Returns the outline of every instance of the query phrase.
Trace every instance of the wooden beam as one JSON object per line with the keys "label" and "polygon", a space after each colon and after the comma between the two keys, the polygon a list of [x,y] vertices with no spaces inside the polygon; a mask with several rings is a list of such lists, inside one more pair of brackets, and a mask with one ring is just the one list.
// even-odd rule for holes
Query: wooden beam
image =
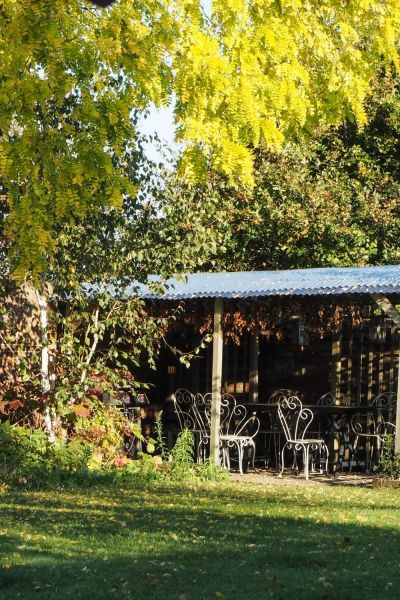
{"label": "wooden beam", "polygon": [[369,330],[367,362],[367,403],[370,404],[372,400],[373,393],[373,377],[374,355],[371,338],[371,324]]}
{"label": "wooden beam", "polygon": [[258,402],[259,398],[258,391],[258,385],[259,381],[258,372],[258,366],[259,344],[259,336],[258,331],[251,334],[250,343],[250,370],[249,374],[250,394],[249,394],[251,402]]}
{"label": "wooden beam", "polygon": [[223,298],[215,298],[214,309],[214,322],[213,345],[212,374],[212,395],[211,416],[210,439],[210,458],[216,465],[220,465],[220,413],[221,399],[222,377],[223,353],[223,332],[222,328],[223,308]]}
{"label": "wooden beam", "polygon": [[395,307],[384,295],[380,294],[371,294],[371,296],[375,302],[394,323],[400,328],[400,313]]}
{"label": "wooden beam", "polygon": [[[386,315],[394,322],[396,326],[400,327],[400,313],[390,301],[386,297],[381,294],[371,294],[371,296],[379,307],[383,310]],[[400,453],[400,353],[399,351],[398,369],[397,392],[396,415],[395,451],[396,453]]]}
{"label": "wooden beam", "polygon": [[340,390],[341,378],[341,332],[340,331],[333,333],[332,346],[332,359],[331,382],[331,391],[334,395],[336,399],[336,403],[339,403]]}
{"label": "wooden beam", "polygon": [[350,405],[351,401],[353,378],[353,324],[351,320],[350,324],[349,339],[348,345],[347,362],[347,401]]}
{"label": "wooden beam", "polygon": [[364,328],[363,323],[359,331],[359,351],[356,371],[357,399],[357,404],[360,405],[362,400],[362,380],[363,358],[363,348],[364,332]]}

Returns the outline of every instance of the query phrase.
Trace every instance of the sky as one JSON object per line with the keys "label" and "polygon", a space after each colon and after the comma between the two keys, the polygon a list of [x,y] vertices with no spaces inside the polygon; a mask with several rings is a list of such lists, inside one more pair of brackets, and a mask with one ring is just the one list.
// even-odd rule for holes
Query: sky
{"label": "sky", "polygon": [[[172,150],[176,148],[174,141],[173,105],[172,103],[170,107],[158,109],[154,106],[150,109],[150,115],[145,119],[141,119],[139,123],[140,130],[147,135],[157,133],[160,140],[168,145]],[[154,144],[149,143],[146,147],[146,151],[149,159],[156,160],[162,160],[162,157],[158,151]],[[212,0],[201,0],[204,12],[209,17],[211,18]]]}
{"label": "sky", "polygon": [[[173,110],[172,105],[170,107],[157,109],[153,105],[147,118],[142,118],[139,122],[140,131],[146,135],[150,135],[156,133],[160,139],[160,141],[166,143],[171,150],[175,147],[174,140]],[[149,159],[158,161],[163,160],[155,145],[149,142],[145,147]]]}

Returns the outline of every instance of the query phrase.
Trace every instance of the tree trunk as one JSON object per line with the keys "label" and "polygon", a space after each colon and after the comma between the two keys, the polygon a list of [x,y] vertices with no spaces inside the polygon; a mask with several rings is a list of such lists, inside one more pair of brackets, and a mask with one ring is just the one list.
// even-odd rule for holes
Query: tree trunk
{"label": "tree trunk", "polygon": [[49,366],[49,353],[48,330],[48,324],[47,311],[48,305],[46,297],[37,290],[36,289],[36,294],[38,302],[40,314],[40,327],[41,349],[41,378],[42,392],[45,397],[44,412],[44,417],[45,429],[49,442],[53,443],[55,440],[55,426],[56,416],[53,408],[50,403],[49,393],[51,389],[51,380]]}

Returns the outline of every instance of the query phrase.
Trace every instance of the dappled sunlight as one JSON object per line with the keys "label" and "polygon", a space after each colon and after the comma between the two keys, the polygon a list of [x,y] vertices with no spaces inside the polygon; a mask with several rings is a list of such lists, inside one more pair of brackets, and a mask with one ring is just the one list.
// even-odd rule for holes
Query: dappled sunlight
{"label": "dappled sunlight", "polygon": [[236,599],[239,587],[242,595],[252,599],[275,597],[333,600],[340,588],[340,598],[351,599],[363,589],[367,598],[395,598],[392,586],[399,564],[400,537],[399,498],[395,493],[316,487],[303,488],[230,484],[221,486],[183,487],[158,485],[150,487],[103,487],[63,492],[12,492],[1,497],[1,560],[3,569],[0,581],[9,598],[28,597],[26,592],[36,586],[35,598],[47,598],[57,594],[57,598],[87,598],[96,590],[96,598],[200,599],[217,597]]}

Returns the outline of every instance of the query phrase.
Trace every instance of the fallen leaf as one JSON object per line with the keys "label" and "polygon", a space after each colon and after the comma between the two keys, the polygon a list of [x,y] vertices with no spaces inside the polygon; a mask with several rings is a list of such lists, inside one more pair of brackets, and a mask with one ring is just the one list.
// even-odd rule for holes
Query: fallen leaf
{"label": "fallen leaf", "polygon": [[73,412],[75,412],[76,415],[83,417],[89,417],[90,414],[90,410],[86,407],[82,405],[76,405],[71,407]]}

